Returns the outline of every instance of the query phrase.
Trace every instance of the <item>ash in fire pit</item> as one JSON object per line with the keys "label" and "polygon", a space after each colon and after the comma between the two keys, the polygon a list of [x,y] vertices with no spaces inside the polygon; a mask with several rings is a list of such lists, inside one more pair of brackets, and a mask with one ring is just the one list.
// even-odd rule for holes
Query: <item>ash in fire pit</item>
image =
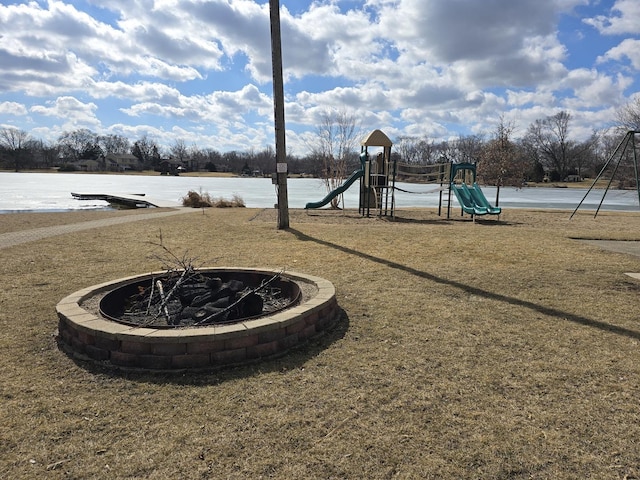
{"label": "ash in fire pit", "polygon": [[103,316],[117,322],[129,325],[159,328],[183,327],[232,323],[273,313],[289,307],[298,302],[301,295],[300,289],[297,284],[277,274],[269,276],[256,273],[236,273],[218,272],[214,274],[206,274],[190,268],[182,271],[172,272],[161,276],[122,286],[105,295],[100,302],[100,311]]}

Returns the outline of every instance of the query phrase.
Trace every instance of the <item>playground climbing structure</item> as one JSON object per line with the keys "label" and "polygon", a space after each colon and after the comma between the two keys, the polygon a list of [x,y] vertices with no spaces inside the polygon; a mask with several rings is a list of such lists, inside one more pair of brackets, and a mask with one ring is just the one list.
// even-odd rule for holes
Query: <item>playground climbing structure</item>
{"label": "playground climbing structure", "polygon": [[[396,171],[396,163],[391,154],[392,141],[380,130],[374,130],[362,141],[360,158],[363,172],[361,179],[359,209],[360,213],[364,216],[370,216],[372,211],[379,216],[393,216],[395,204],[394,192]],[[369,149],[373,147],[381,147],[382,151],[374,155],[369,153]]]}
{"label": "playground climbing structure", "polygon": [[431,184],[438,185],[434,189],[424,192],[417,192],[395,186],[395,190],[412,194],[425,194],[438,192],[439,196],[438,209],[438,215],[441,215],[443,202],[443,194],[448,191],[450,187],[449,182],[452,162],[433,164],[417,164],[403,163],[397,162],[397,173],[396,177],[399,182],[422,184]]}
{"label": "playground climbing structure", "polygon": [[[445,163],[423,165],[397,163],[397,177],[398,181],[409,183],[430,184],[436,184],[435,189],[421,193],[428,193],[439,192],[438,215],[442,215],[443,204],[446,200],[447,210],[447,218],[451,217],[451,198],[455,197],[461,209],[461,215],[468,214],[474,217],[478,215],[497,215],[501,214],[501,208],[493,205],[488,201],[476,180],[476,163],[456,163],[449,162]],[[408,193],[419,193],[396,187],[396,190]]]}
{"label": "playground climbing structure", "polygon": [[[388,137],[380,130],[373,130],[361,143],[360,168],[356,170],[338,187],[330,192],[320,201],[307,203],[304,209],[316,209],[327,205],[336,197],[355,184],[356,180],[360,180],[359,199],[359,211],[361,215],[366,216],[376,215],[383,216],[393,216],[394,210],[395,160],[392,159],[391,151],[392,143]],[[374,154],[368,150],[376,147],[383,149]]]}
{"label": "playground climbing structure", "polygon": [[[360,168],[352,173],[339,187],[331,191],[320,201],[307,203],[305,209],[321,208],[360,180],[359,201],[359,213],[364,216],[394,216],[396,190],[408,193],[419,193],[396,187],[396,179],[400,182],[437,185],[434,190],[439,192],[438,215],[442,215],[443,200],[446,193],[447,211],[447,218],[450,218],[451,200],[454,195],[461,207],[461,214],[478,215],[500,215],[501,209],[490,204],[476,181],[476,163],[467,163],[411,164],[397,162],[396,157],[391,155],[392,141],[380,130],[373,130],[361,143]],[[371,152],[376,147],[378,152]]]}

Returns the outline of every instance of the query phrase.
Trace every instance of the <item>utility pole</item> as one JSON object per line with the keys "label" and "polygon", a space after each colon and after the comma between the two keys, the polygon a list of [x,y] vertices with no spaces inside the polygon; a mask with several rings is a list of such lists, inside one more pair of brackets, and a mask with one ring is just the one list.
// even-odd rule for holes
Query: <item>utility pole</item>
{"label": "utility pole", "polygon": [[271,36],[273,83],[274,101],[275,140],[276,146],[276,171],[278,206],[278,229],[289,229],[289,218],[287,184],[287,177],[288,173],[286,156],[284,100],[284,92],[282,66],[281,35],[279,5],[279,0],[270,0],[270,14]]}

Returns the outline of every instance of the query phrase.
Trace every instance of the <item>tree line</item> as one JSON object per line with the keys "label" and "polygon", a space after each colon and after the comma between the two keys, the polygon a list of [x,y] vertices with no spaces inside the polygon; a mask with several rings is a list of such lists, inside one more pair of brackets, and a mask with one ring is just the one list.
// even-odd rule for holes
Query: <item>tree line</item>
{"label": "tree line", "polygon": [[[464,136],[450,141],[434,142],[425,138],[401,137],[394,146],[401,162],[423,164],[450,162],[458,163],[465,162],[476,163],[479,180],[487,185],[508,185],[517,186],[527,182],[538,182],[579,181],[585,178],[595,178],[602,169],[629,130],[640,131],[640,100],[633,105],[619,111],[617,125],[609,130],[593,131],[587,139],[578,141],[571,137],[571,115],[565,111],[534,121],[520,138],[515,138],[513,125],[501,118],[495,130],[489,136],[479,135]],[[620,168],[616,175],[619,187],[635,185],[635,174],[632,161],[620,162]],[[627,152],[630,157],[634,152]]]}
{"label": "tree line", "polygon": [[[640,97],[617,111],[615,127],[605,131],[593,131],[589,138],[578,141],[571,136],[572,116],[564,111],[534,121],[518,139],[515,135],[515,127],[501,117],[495,131],[485,135],[467,135],[444,141],[436,141],[427,137],[403,136],[394,139],[393,155],[396,161],[411,164],[422,164],[471,162],[477,164],[479,180],[485,184],[502,185],[519,185],[524,182],[559,181],[576,180],[596,176],[613,152],[626,132],[640,130]],[[159,170],[163,161],[182,166],[185,170],[228,172],[239,175],[270,175],[275,168],[274,149],[221,152],[212,148],[200,148],[177,139],[170,147],[162,147],[146,135],[134,141],[119,135],[100,135],[87,129],[64,132],[53,144],[33,138],[28,132],[15,128],[0,128],[0,168],[15,170],[59,168],[63,170],[88,169],[101,171],[122,167],[117,162],[108,164],[107,159],[127,156],[136,160],[127,164],[128,168],[139,170]],[[363,135],[357,117],[344,111],[325,111],[307,146],[309,152],[304,156],[288,155],[289,173],[325,178],[330,189],[359,165],[359,144]],[[632,165],[622,165],[622,170],[616,174],[623,186],[635,185],[635,176]]]}
{"label": "tree line", "polygon": [[[148,136],[144,136],[132,142],[126,137],[119,135],[100,135],[87,129],[80,129],[62,133],[56,142],[50,143],[32,137],[28,132],[15,128],[1,128],[0,133],[0,169],[20,171],[22,170],[58,168],[65,171],[81,170],[106,171],[121,168],[122,164],[107,162],[109,158],[120,159],[124,157],[134,158],[136,162],[127,162],[127,168],[135,170],[160,170],[162,162],[169,162],[183,167],[188,170],[229,172],[237,174],[249,174],[257,171],[270,172],[273,168],[273,149],[268,147],[258,152],[251,150],[244,152],[235,151],[221,152],[212,148],[199,148],[195,145],[189,146],[182,140],[176,140],[169,148],[164,148]],[[292,165],[297,165],[297,159],[292,158]]]}
{"label": "tree line", "polygon": [[[64,171],[80,170],[107,171],[119,168],[123,165],[109,164],[108,158],[134,157],[137,161],[127,163],[127,167],[133,170],[160,170],[162,162],[169,162],[183,167],[187,170],[197,171],[228,172],[240,175],[270,174],[274,168],[274,150],[270,146],[262,150],[233,151],[221,152],[212,148],[200,148],[195,145],[188,146],[184,140],[176,140],[170,147],[161,147],[154,139],[144,136],[132,142],[126,137],[119,135],[100,135],[87,129],[80,129],[64,133],[53,143],[34,138],[28,132],[16,128],[7,127],[0,129],[0,169],[18,171],[57,168]],[[288,159],[290,172],[318,176],[321,170],[308,160],[291,155]]]}

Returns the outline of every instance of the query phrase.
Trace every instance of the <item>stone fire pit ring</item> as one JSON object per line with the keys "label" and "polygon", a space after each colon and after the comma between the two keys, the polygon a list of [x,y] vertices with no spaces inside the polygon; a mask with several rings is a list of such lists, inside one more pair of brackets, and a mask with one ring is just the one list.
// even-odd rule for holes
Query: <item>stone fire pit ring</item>
{"label": "stone fire pit ring", "polygon": [[[281,273],[282,277],[308,287],[309,294],[297,305],[270,315],[244,320],[231,324],[198,326],[170,329],[153,328],[127,325],[102,317],[96,310],[86,306],[87,302],[123,286],[157,277],[164,272],[154,272],[148,274],[128,277],[78,290],[61,300],[55,307],[59,318],[58,331],[58,343],[63,350],[72,356],[118,369],[159,371],[208,370],[249,363],[281,355],[291,349],[321,334],[335,324],[340,315],[333,284],[322,278],[294,272]],[[276,275],[280,270],[220,267],[198,269],[200,273],[210,274],[239,272],[245,274]]]}

